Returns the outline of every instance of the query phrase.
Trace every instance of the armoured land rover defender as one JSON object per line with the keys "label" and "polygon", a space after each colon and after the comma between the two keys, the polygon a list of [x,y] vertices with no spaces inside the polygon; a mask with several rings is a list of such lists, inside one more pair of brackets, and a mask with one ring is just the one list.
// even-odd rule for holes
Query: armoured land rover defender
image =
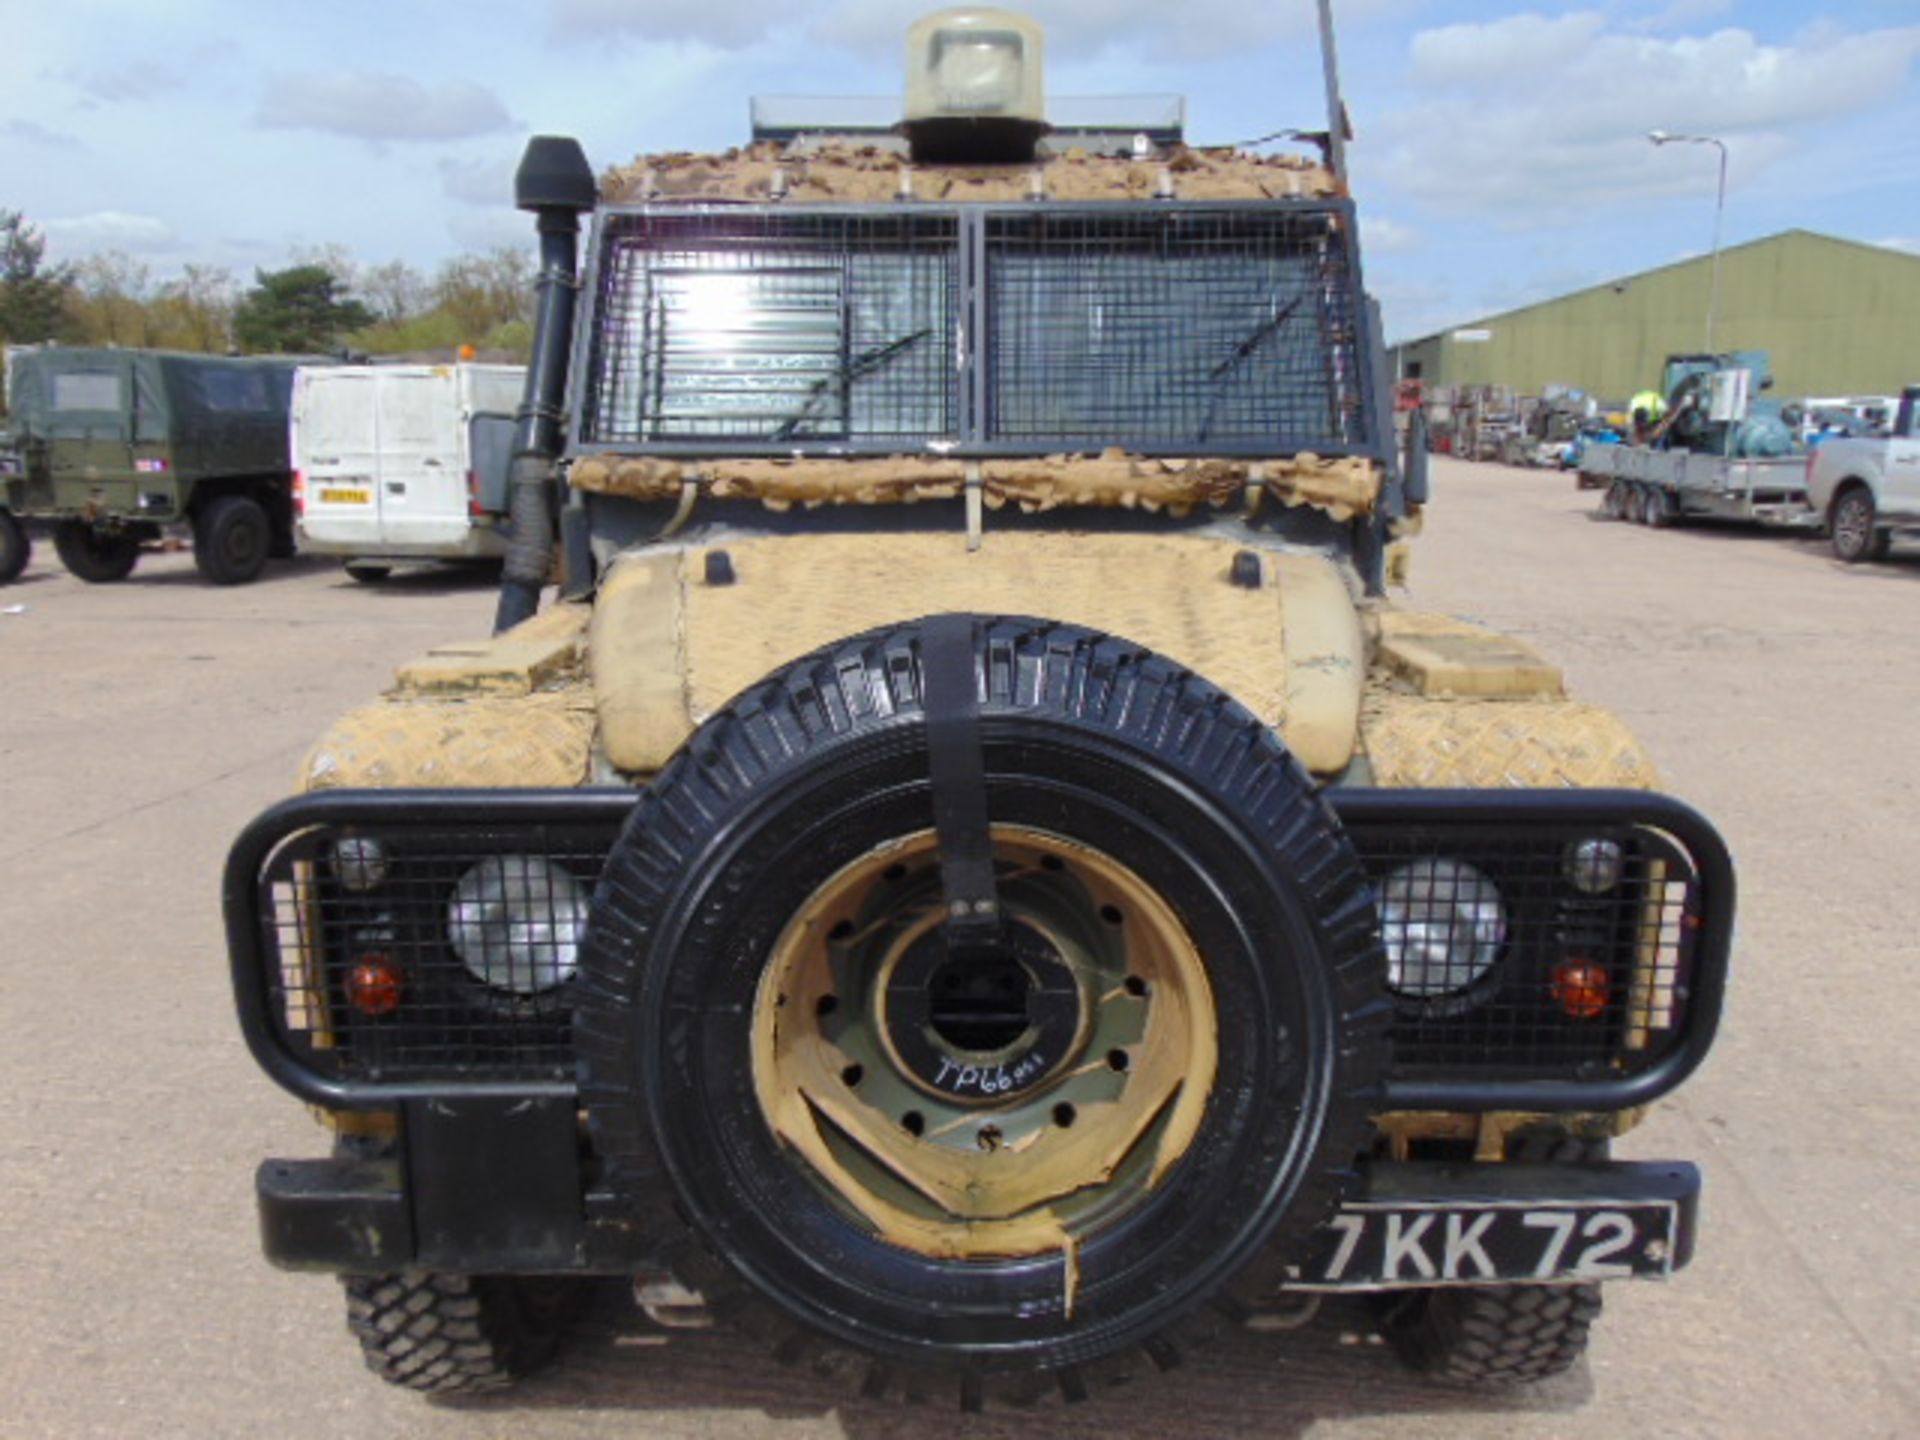
{"label": "armoured land rover defender", "polygon": [[292,491],[287,439],[288,397],[296,361],[92,347],[45,347],[13,351],[8,378],[12,459],[0,476],[0,507],[17,521],[0,536],[0,583],[16,578],[29,559],[26,526],[50,530],[61,563],[81,580],[102,584],[126,579],[136,566],[142,545],[160,539],[167,526],[190,525],[196,564],[205,579],[223,585],[253,581],[270,557],[294,554]]}
{"label": "armoured land rover defender", "polygon": [[[595,179],[573,141],[535,138],[517,178],[543,243],[538,330],[514,464],[514,541],[494,640],[430,653],[318,741],[293,799],[263,814],[234,847],[225,888],[239,1017],[257,1060],[335,1129],[331,1158],[268,1160],[257,1177],[265,1249],[277,1265],[341,1273],[351,1327],[381,1377],[436,1393],[498,1385],[548,1356],[583,1280],[618,1276],[660,1323],[734,1323],[875,1393],[983,1402],[1087,1394],[1264,1310],[1295,1318],[1327,1291],[1377,1292],[1383,1330],[1416,1367],[1455,1381],[1532,1380],[1580,1356],[1606,1280],[1664,1277],[1690,1258],[1699,1175],[1688,1163],[1611,1160],[1607,1147],[1702,1060],[1720,1013],[1734,879],[1714,829],[1654,787],[1651,763],[1617,719],[1565,697],[1558,672],[1516,640],[1381,598],[1424,486],[1392,453],[1378,329],[1364,301],[1337,94],[1315,160],[1186,147],[1174,112],[1042,124],[1039,30],[1006,11],[953,10],[913,27],[905,125],[875,133],[763,104],[753,145],[720,156],[658,155]],[[562,598],[535,610],[557,549]],[[576,272],[578,217],[592,212],[584,274]]]}

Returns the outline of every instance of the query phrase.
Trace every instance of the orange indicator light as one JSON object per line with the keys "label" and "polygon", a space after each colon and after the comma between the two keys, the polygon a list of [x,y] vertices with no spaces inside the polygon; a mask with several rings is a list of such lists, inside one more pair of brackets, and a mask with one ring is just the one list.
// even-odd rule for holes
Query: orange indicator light
{"label": "orange indicator light", "polygon": [[368,1016],[377,1017],[393,1013],[401,1003],[402,979],[399,969],[389,957],[378,953],[363,955],[350,971],[346,987],[348,999],[355,1009]]}
{"label": "orange indicator light", "polygon": [[1552,971],[1551,990],[1555,999],[1566,1013],[1577,1019],[1592,1019],[1601,1015],[1607,1007],[1610,990],[1609,974],[1605,966],[1582,960],[1574,959],[1560,964]]}

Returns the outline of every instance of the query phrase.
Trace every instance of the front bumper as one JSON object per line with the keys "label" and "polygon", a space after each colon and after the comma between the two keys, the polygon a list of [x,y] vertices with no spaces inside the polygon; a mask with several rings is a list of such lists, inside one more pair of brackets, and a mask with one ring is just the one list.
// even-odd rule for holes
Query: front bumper
{"label": "front bumper", "polygon": [[[1506,1283],[1558,1283],[1666,1276],[1691,1260],[1701,1182],[1696,1166],[1662,1161],[1579,1164],[1376,1163],[1290,1275],[1287,1290],[1344,1291]],[[410,1185],[402,1159],[268,1160],[256,1174],[263,1243],[268,1258],[281,1268],[381,1274],[413,1269],[471,1273],[562,1273],[628,1275],[660,1268],[657,1257],[574,1160],[555,1152],[545,1174],[531,1166],[489,1167],[478,1157],[439,1153],[431,1142],[412,1164],[453,1165],[430,1186]]]}

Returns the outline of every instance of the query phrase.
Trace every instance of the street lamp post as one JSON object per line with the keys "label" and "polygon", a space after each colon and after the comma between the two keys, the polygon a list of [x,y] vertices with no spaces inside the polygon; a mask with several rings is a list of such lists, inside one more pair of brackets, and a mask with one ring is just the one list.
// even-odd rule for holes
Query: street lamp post
{"label": "street lamp post", "polygon": [[1717,312],[1720,294],[1720,259],[1728,158],[1727,145],[1718,137],[1675,134],[1657,129],[1649,133],[1648,138],[1657,147],[1672,143],[1688,143],[1712,145],[1718,149],[1718,180],[1711,265],[1710,295],[1706,326],[1706,352],[1714,355]]}

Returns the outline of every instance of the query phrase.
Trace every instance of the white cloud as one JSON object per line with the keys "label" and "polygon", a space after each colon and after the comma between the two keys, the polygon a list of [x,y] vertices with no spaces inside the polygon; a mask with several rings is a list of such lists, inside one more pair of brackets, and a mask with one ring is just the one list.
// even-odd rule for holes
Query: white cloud
{"label": "white cloud", "polygon": [[1712,185],[1712,156],[1652,148],[1644,137],[1651,128],[1719,135],[1728,141],[1734,186],[1795,150],[1795,129],[1875,107],[1902,94],[1920,48],[1920,25],[1847,35],[1822,27],[1784,45],[1767,45],[1745,30],[1724,29],[1703,37],[1658,38],[1616,30],[1603,13],[1582,11],[1550,18],[1531,13],[1420,32],[1411,44],[1413,104],[1384,117],[1377,128],[1388,142],[1380,162],[1388,180],[1438,210],[1480,214],[1501,224],[1564,220],[1581,207],[1610,198],[1696,191]]}
{"label": "white cloud", "polygon": [[1879,247],[1903,251],[1920,255],[1920,235],[1914,236],[1897,236],[1883,238],[1870,242]]}
{"label": "white cloud", "polygon": [[72,149],[83,148],[82,143],[75,137],[62,132],[53,131],[33,121],[15,118],[0,122],[0,137],[19,141],[42,148],[59,149]]}
{"label": "white cloud", "polygon": [[1629,28],[1640,31],[1662,32],[1680,29],[1730,13],[1735,8],[1736,0],[1671,0],[1663,9],[1652,15],[1633,22]]}
{"label": "white cloud", "polygon": [[1422,233],[1414,227],[1383,217],[1363,215],[1360,222],[1362,243],[1366,251],[1375,255],[1407,252],[1418,248],[1425,241]]}
{"label": "white cloud", "polygon": [[257,110],[256,121],[266,128],[308,129],[373,141],[441,141],[467,138],[509,128],[515,123],[498,97],[484,87],[468,81],[446,81],[432,86],[405,76],[359,72],[335,72],[324,74],[284,75],[270,78]]}
{"label": "white cloud", "polygon": [[[802,19],[794,5],[778,0],[549,0],[554,33],[565,40],[582,40],[618,36],[663,42],[694,41],[725,49],[744,49],[765,42],[781,31],[802,33],[820,42],[867,52],[899,49],[910,24],[934,7],[929,0],[830,0],[812,18]],[[1151,45],[1182,57],[1213,57],[1311,31],[1315,12],[1311,0],[1191,0],[1179,6],[1163,0],[1034,0],[1020,7],[1043,25],[1053,52],[1086,55],[1105,49]],[[1351,23],[1391,7],[1401,0],[1349,0],[1339,9],[1342,23]]]}
{"label": "white cloud", "polygon": [[139,255],[160,255],[176,251],[181,247],[172,227],[156,217],[113,210],[103,210],[79,216],[47,219],[41,226],[53,248],[60,254],[70,256],[113,250]]}
{"label": "white cloud", "polygon": [[1383,323],[1389,345],[1433,333],[1460,316],[1460,302],[1453,286],[1447,283],[1404,279],[1375,271],[1369,274],[1369,289],[1381,303]]}
{"label": "white cloud", "polygon": [[533,217],[503,206],[489,210],[467,210],[455,213],[448,219],[447,230],[459,247],[467,251],[489,251],[500,248],[532,248],[536,243]]}
{"label": "white cloud", "polygon": [[502,208],[512,206],[514,194],[514,176],[517,164],[517,158],[504,156],[484,159],[442,159],[438,164],[443,195],[466,204]]}
{"label": "white cloud", "polygon": [[111,69],[97,70],[77,76],[74,81],[82,91],[93,98],[111,103],[150,100],[182,89],[185,85],[184,77],[170,66],[142,62],[132,63]]}
{"label": "white cloud", "polygon": [[691,40],[726,49],[746,48],[761,41],[776,25],[793,22],[793,7],[778,0],[550,0],[553,29],[559,37],[569,40],[591,40],[617,36],[665,42]]}

